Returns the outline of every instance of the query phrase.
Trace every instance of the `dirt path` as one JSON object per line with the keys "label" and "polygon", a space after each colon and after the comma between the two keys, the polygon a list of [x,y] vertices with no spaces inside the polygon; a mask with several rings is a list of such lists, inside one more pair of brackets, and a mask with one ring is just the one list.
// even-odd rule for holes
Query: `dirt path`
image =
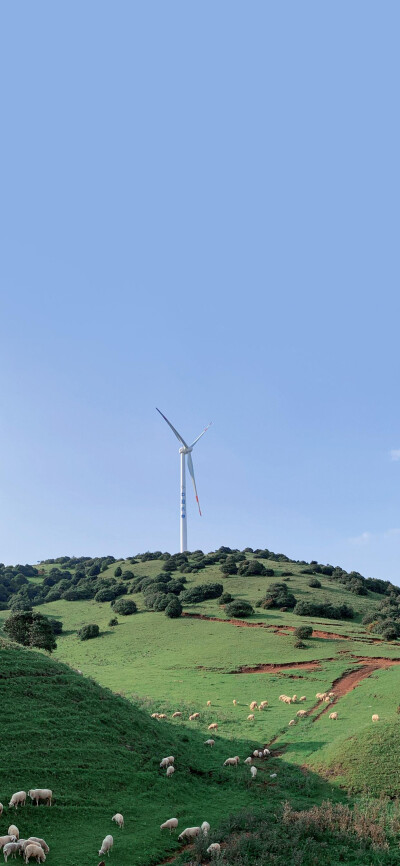
{"label": "dirt path", "polygon": [[[291,633],[295,631],[296,627],[287,625],[277,625],[260,622],[249,622],[237,619],[228,619],[187,612],[183,612],[182,615],[184,617],[197,619],[214,622],[212,621],[233,625],[237,627],[254,628],[262,628],[271,630],[275,633],[280,634]],[[364,638],[358,638],[347,635],[313,629],[313,637],[332,640],[362,640],[364,643]],[[365,642],[368,643],[372,641],[366,634]]]}
{"label": "dirt path", "polygon": [[307,712],[307,716],[313,716],[314,722],[327,712],[332,712],[335,705],[340,698],[343,697],[359,685],[364,679],[368,678],[378,670],[387,669],[395,665],[400,663],[400,659],[375,658],[361,657],[353,656],[354,660],[360,663],[360,667],[353,669],[347,671],[333,682],[330,690],[335,693],[335,698],[330,704],[323,701],[318,701],[315,706]]}
{"label": "dirt path", "polygon": [[[236,674],[247,673],[245,674],[264,673],[275,673],[300,668],[303,670],[321,670],[322,667],[322,661],[298,661],[300,662],[291,662],[279,664],[262,664],[251,667],[243,666],[230,673]],[[323,661],[333,661],[333,659],[324,659]]]}

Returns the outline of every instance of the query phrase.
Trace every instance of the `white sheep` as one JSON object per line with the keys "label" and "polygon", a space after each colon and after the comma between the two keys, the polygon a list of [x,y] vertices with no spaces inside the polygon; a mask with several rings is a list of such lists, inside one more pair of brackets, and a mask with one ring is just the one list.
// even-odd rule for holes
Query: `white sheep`
{"label": "white sheep", "polygon": [[51,807],[53,794],[51,789],[32,789],[28,791],[28,795],[31,799],[33,804],[35,802],[37,806],[41,800],[45,801],[49,807],[50,805]]}
{"label": "white sheep", "polygon": [[244,763],[248,765],[251,765],[252,763],[252,759],[253,761],[252,757],[249,757],[245,759]]}
{"label": "white sheep", "polygon": [[10,842],[5,844],[3,848],[4,859],[6,863],[9,856],[16,858],[16,854],[19,853],[20,848],[18,842]]}
{"label": "white sheep", "polygon": [[166,719],[167,717],[168,716],[164,713],[160,714],[159,713],[157,717],[160,721],[160,719]]}
{"label": "white sheep", "polygon": [[172,718],[177,718],[182,716],[182,712],[177,711],[172,714]]}
{"label": "white sheep", "polygon": [[296,716],[300,718],[304,718],[307,714],[307,711],[303,710],[299,710],[296,714]]}
{"label": "white sheep", "polygon": [[329,714],[329,719],[336,720],[338,719],[338,714],[337,712],[333,712]]}
{"label": "white sheep", "polygon": [[31,841],[25,848],[25,863],[27,863],[32,856],[36,859],[37,863],[45,862],[46,858],[45,853],[40,845]]}
{"label": "white sheep", "polygon": [[221,847],[219,843],[212,843],[207,849],[206,853],[210,855],[211,857],[215,857],[219,856],[221,849]]}
{"label": "white sheep", "polygon": [[291,726],[295,725],[295,720],[293,719],[289,721],[289,726]]}
{"label": "white sheep", "polygon": [[210,824],[206,821],[204,821],[201,826],[201,831],[205,837],[206,836],[207,836],[210,830]]}
{"label": "white sheep", "polygon": [[160,768],[165,768],[169,766],[170,762],[168,757],[166,757],[161,760],[160,765],[159,763]]}
{"label": "white sheep", "polygon": [[112,817],[112,821],[116,821],[115,822],[122,830],[124,827],[124,819],[122,814],[121,813],[117,813]]}
{"label": "white sheep", "polygon": [[113,846],[113,836],[109,834],[107,834],[102,843],[101,849],[99,851],[99,855],[107,854],[108,856],[110,851]]}
{"label": "white sheep", "polygon": [[189,842],[199,835],[202,829],[198,826],[196,827],[190,827],[186,828],[178,837],[178,841],[185,841]]}
{"label": "white sheep", "polygon": [[233,699],[233,705],[236,706],[237,704],[237,700],[235,699]]}
{"label": "white sheep", "polygon": [[9,835],[13,835],[15,836],[17,841],[19,840],[19,831],[16,825],[11,824],[8,829],[8,831],[7,831]]}
{"label": "white sheep", "polygon": [[213,739],[207,739],[204,744],[206,745],[210,745],[208,746],[213,747],[215,743],[215,740]]}
{"label": "white sheep", "polygon": [[7,834],[9,835],[0,836],[0,850],[2,849],[5,844],[12,842],[17,842],[15,835],[11,835]]}
{"label": "white sheep", "polygon": [[254,750],[253,755],[253,757],[258,757],[258,750]]}
{"label": "white sheep", "polygon": [[260,703],[258,709],[260,710],[264,710],[267,706],[268,708],[268,702],[269,701],[265,700],[261,702]]}
{"label": "white sheep", "polygon": [[257,776],[257,768],[255,766],[251,766],[250,769],[251,775],[253,779]]}
{"label": "white sheep", "polygon": [[306,700],[306,696],[301,696],[299,699],[300,703],[301,702]]}
{"label": "white sheep", "polygon": [[211,706],[211,702],[209,699],[207,702],[207,706]]}
{"label": "white sheep", "polygon": [[178,827],[178,819],[176,818],[172,818],[167,820],[167,821],[160,825],[160,830],[167,829],[169,829],[170,833]]}
{"label": "white sheep", "polygon": [[174,756],[168,756],[168,760],[170,764],[174,764],[175,758]]}
{"label": "white sheep", "polygon": [[293,695],[292,698],[292,703],[298,702],[297,701],[297,695]]}
{"label": "white sheep", "polygon": [[175,772],[175,768],[171,765],[167,767],[166,775],[167,777],[171,777],[174,773]]}
{"label": "white sheep", "polygon": [[277,773],[272,773],[274,774],[270,774],[270,778],[273,779],[277,777]]}
{"label": "white sheep", "polygon": [[151,714],[151,718],[154,719],[159,719],[159,717],[160,717],[158,712],[155,712]]}
{"label": "white sheep", "polygon": [[239,757],[238,756],[234,756],[236,757],[233,757],[226,759],[223,765],[224,766],[232,766],[230,765],[236,766],[240,761]]}
{"label": "white sheep", "polygon": [[17,809],[19,804],[20,806],[25,805],[26,800],[26,796],[27,796],[25,791],[20,791],[13,794],[9,803],[9,807],[13,807],[13,806]]}
{"label": "white sheep", "polygon": [[252,701],[249,706],[250,710],[252,711],[256,709],[257,709],[258,705],[256,701]]}
{"label": "white sheep", "polygon": [[247,718],[247,720],[252,721],[253,721],[255,717],[254,714],[249,714]]}
{"label": "white sheep", "polygon": [[31,835],[27,841],[27,844],[34,842],[40,845],[43,849],[46,854],[50,851],[49,847],[45,841],[45,840],[39,837],[33,837]]}
{"label": "white sheep", "polygon": [[379,717],[379,715],[375,714],[373,715],[372,716],[372,722],[376,722],[380,720]]}
{"label": "white sheep", "polygon": [[218,723],[212,723],[208,726],[208,730],[218,730]]}
{"label": "white sheep", "polygon": [[263,751],[263,753],[264,757],[268,757],[271,754],[269,749],[267,748],[266,747]]}
{"label": "white sheep", "polygon": [[199,718],[200,718],[200,713],[196,712],[189,716],[189,720],[191,721],[196,720]]}

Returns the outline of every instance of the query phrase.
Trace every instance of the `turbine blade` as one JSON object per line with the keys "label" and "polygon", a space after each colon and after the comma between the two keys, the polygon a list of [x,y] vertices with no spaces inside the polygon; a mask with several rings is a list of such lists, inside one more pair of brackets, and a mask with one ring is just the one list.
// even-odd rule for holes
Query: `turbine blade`
{"label": "turbine blade", "polygon": [[189,447],[191,447],[192,448],[199,440],[209,428],[211,426],[212,422],[210,422],[204,429],[202,432],[194,441]]}
{"label": "turbine blade", "polygon": [[187,455],[187,459],[189,472],[191,476],[193,483],[195,495],[199,510],[199,513],[201,517],[201,511],[198,497],[195,479],[193,463],[190,451]]}
{"label": "turbine blade", "polygon": [[163,413],[156,407],[156,409],[166,422],[172,430],[179,441],[186,447],[188,447],[187,444],[177,431]]}

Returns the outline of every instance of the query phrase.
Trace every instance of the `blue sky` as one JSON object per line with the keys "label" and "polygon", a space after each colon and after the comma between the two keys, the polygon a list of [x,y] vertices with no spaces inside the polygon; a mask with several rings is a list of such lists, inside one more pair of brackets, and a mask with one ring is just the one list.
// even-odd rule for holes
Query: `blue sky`
{"label": "blue sky", "polygon": [[192,491],[188,490],[189,548],[212,549],[220,545],[266,547],[298,558],[315,559],[400,582],[399,251],[399,3],[238,2],[41,2],[3,4],[0,13],[0,67],[2,90],[1,260],[0,561],[21,562],[65,554],[127,555],[148,549],[177,550],[179,543],[179,445],[154,408],[159,406],[185,438],[193,439],[210,419],[214,424],[195,448],[194,462],[203,517],[197,517]]}

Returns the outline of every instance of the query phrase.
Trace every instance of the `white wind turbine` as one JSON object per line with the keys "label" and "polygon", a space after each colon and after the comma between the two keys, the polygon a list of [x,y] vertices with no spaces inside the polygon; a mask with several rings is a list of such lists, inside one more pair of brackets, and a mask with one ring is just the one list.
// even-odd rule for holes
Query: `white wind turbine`
{"label": "white wind turbine", "polygon": [[211,425],[211,421],[198,437],[189,446],[162,412],[156,407],[159,413],[170,427],[182,446],[179,450],[180,458],[180,551],[183,552],[187,550],[187,525],[186,502],[186,474],[185,459],[187,454],[188,469],[193,482],[195,495],[199,510],[201,516],[201,511],[197,492],[192,458],[191,453],[194,446],[204,434]]}

